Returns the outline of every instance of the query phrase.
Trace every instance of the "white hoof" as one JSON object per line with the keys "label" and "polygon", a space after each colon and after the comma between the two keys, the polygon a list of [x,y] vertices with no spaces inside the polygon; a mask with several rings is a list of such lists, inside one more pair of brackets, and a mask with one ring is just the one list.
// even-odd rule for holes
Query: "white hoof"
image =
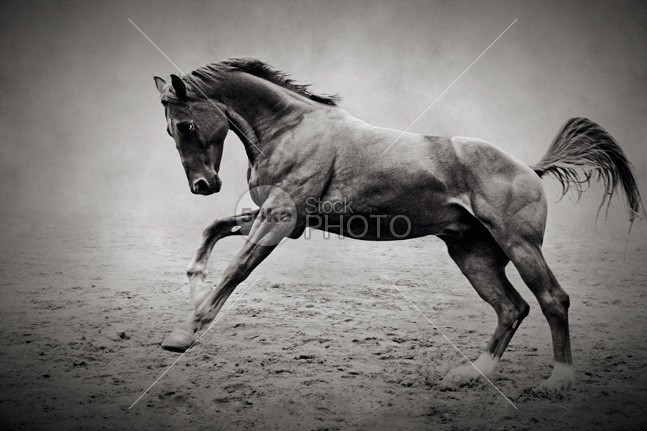
{"label": "white hoof", "polygon": [[498,362],[498,359],[488,352],[484,352],[477,360],[470,364],[458,367],[450,371],[443,379],[439,387],[444,390],[450,390],[471,384],[483,379],[483,375],[489,378],[492,374]]}
{"label": "white hoof", "polygon": [[568,364],[557,362],[556,361],[550,377],[539,384],[536,390],[542,392],[556,392],[570,389],[574,386],[575,378],[575,370],[572,364]]}

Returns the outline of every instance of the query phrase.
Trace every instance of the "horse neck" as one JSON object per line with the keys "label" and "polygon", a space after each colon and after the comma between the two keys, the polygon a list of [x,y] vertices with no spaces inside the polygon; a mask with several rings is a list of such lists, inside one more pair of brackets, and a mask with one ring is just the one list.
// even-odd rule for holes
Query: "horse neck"
{"label": "horse neck", "polygon": [[304,98],[265,80],[243,73],[238,73],[222,87],[221,98],[227,109],[227,115],[234,131],[245,146],[248,157],[252,163],[260,156],[267,156],[274,146],[270,145],[273,137],[279,132],[294,123],[296,119],[309,110],[316,109],[316,104]]}

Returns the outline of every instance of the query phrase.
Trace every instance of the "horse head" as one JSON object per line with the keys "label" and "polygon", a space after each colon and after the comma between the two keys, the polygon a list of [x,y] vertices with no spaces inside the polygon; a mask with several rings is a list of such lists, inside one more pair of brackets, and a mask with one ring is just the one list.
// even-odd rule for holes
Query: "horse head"
{"label": "horse head", "polygon": [[218,174],[220,166],[225,138],[229,130],[229,121],[224,113],[225,107],[219,107],[217,103],[213,101],[200,92],[197,94],[187,87],[183,79],[175,75],[171,75],[171,85],[158,76],[154,78],[156,86],[160,93],[162,103],[165,108],[168,134],[174,138],[191,190],[195,194],[208,195],[219,192],[221,188],[221,181]]}

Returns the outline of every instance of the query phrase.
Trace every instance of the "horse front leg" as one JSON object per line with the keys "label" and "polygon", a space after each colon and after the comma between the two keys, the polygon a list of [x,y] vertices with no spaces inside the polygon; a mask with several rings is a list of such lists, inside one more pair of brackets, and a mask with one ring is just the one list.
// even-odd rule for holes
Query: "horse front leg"
{"label": "horse front leg", "polygon": [[[257,217],[253,223],[248,239],[242,248],[225,270],[220,281],[215,289],[209,293],[188,321],[175,329],[162,343],[163,348],[173,351],[184,352],[194,344],[197,339],[196,333],[215,319],[227,299],[238,285],[245,280],[258,265],[274,250],[281,240],[292,232],[294,226],[287,223],[278,222]],[[276,206],[268,212],[277,212]],[[266,209],[264,213],[268,213],[265,204],[261,210]],[[269,202],[269,205],[276,204],[278,202]]]}
{"label": "horse front leg", "polygon": [[209,257],[216,243],[223,238],[234,235],[248,235],[255,219],[258,213],[258,209],[252,212],[216,220],[209,225],[203,232],[203,238],[201,243],[187,269],[187,276],[189,280],[192,303],[196,309],[213,290],[205,283],[208,272],[207,270]]}

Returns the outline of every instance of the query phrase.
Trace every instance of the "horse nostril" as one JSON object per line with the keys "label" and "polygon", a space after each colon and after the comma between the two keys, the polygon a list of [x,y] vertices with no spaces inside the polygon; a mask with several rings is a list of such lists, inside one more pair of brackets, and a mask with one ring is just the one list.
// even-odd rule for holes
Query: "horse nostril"
{"label": "horse nostril", "polygon": [[194,193],[205,193],[209,190],[209,186],[205,179],[199,179],[193,182],[193,189]]}

